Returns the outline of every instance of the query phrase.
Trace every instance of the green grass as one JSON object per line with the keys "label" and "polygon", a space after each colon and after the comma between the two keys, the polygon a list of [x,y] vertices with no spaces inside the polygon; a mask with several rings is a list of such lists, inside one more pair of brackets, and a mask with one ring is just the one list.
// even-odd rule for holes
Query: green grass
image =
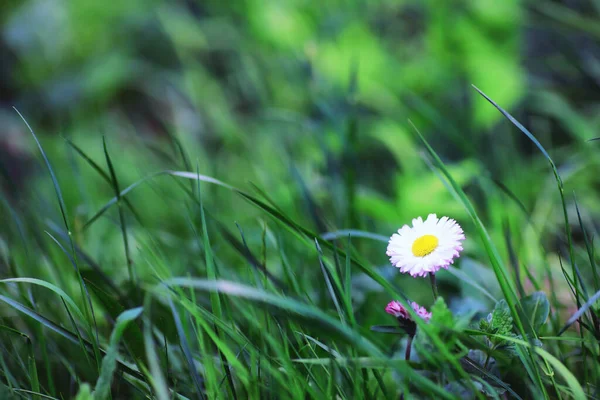
{"label": "green grass", "polygon": [[[127,2],[96,7],[90,0],[76,0],[46,9],[35,2],[12,3],[0,12],[1,88],[9,94],[8,108],[0,110],[0,222],[0,399],[324,399],[592,399],[600,397],[600,340],[598,256],[598,117],[596,41],[600,2],[435,2],[340,2],[326,5],[308,2]],[[389,236],[413,218],[429,214],[447,215],[460,223],[467,237],[462,255],[450,269],[436,274],[440,298],[435,300],[428,280],[400,275],[384,254]],[[429,324],[416,317],[417,335],[411,340],[384,308],[390,300],[415,301],[434,313]],[[411,344],[412,358],[405,360],[407,343]]]}
{"label": "green grass", "polygon": [[[68,142],[82,158],[81,168],[89,168],[114,189],[115,197],[72,230],[57,171],[32,131],[51,177],[65,230],[43,220],[43,213],[13,209],[6,201],[7,232],[22,232],[4,256],[13,264],[27,261],[31,274],[3,280],[1,300],[14,316],[4,320],[5,344],[17,349],[25,345],[28,350],[3,357],[4,391],[59,399],[69,393],[65,383],[72,379],[81,389],[80,397],[107,398],[213,398],[397,398],[400,393],[417,398],[460,398],[464,396],[499,398],[504,392],[516,398],[585,398],[593,394],[598,370],[592,366],[598,354],[593,300],[585,302],[600,289],[563,270],[576,298],[586,304],[575,318],[581,318],[579,342],[566,331],[575,321],[554,321],[566,327],[559,332],[547,319],[551,307],[556,311],[565,306],[541,293],[533,305],[517,294],[515,279],[523,279],[510,270],[470,199],[424,137],[416,131],[445,183],[466,210],[473,223],[464,222],[469,248],[483,247],[471,254],[487,254],[496,282],[490,283],[452,268],[456,280],[487,298],[505,298],[509,311],[509,330],[478,330],[474,312],[453,316],[443,303],[433,308],[434,316],[430,325],[417,319],[416,359],[406,361],[392,350],[403,335],[370,331],[370,321],[390,321],[383,311],[387,298],[406,298],[406,279],[400,286],[373,267],[367,247],[383,252],[385,236],[365,231],[333,232],[322,237],[288,214],[263,190],[254,195],[208,176],[189,171],[148,171],[146,177],[120,190],[108,145],[103,146],[109,174],[80,147]],[[164,241],[164,229],[144,226],[145,215],[132,196],[140,189],[169,180],[169,201],[174,209],[171,218],[180,218],[187,230],[169,243]],[[113,235],[122,235],[121,246],[105,250],[119,254],[119,264],[129,272],[120,276],[102,275],[102,270],[85,251],[86,243],[95,240],[94,226],[109,222]],[[218,204],[210,201],[213,185],[240,204],[250,203],[260,223],[245,220],[238,240],[231,225],[234,221],[221,214]],[[352,282],[359,277],[372,280],[386,294],[373,297],[377,301],[359,302]],[[570,255],[593,248],[589,242],[580,250],[569,238]],[[487,355],[484,366],[471,358],[472,351]],[[567,355],[579,350],[584,362]],[[557,180],[559,175],[546,151],[537,143],[551,163]],[[9,332],[21,335],[27,343],[20,342]],[[187,180],[197,181],[197,186],[181,185]],[[83,384],[97,382],[92,390]],[[48,232],[40,237],[28,232]],[[27,362],[17,354],[27,354]]]}

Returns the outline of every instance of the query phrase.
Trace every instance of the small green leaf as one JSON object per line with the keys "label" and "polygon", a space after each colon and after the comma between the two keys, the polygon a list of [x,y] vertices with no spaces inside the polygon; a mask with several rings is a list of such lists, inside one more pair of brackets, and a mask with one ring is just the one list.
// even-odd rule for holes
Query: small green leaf
{"label": "small green leaf", "polygon": [[447,327],[454,328],[454,319],[452,313],[448,308],[443,298],[439,296],[435,303],[431,309],[432,316],[430,322],[432,324],[437,325],[441,327]]}
{"label": "small green leaf", "polygon": [[[490,332],[492,331],[492,327],[490,321],[489,323],[487,319],[481,319],[479,323],[479,329],[484,332]],[[491,321],[492,316],[491,312],[488,316],[488,317]]]}
{"label": "small green leaf", "polygon": [[422,330],[418,329],[415,337],[414,345],[424,365],[433,370],[442,360],[440,355],[431,339],[434,334],[444,343],[449,352],[455,356],[457,360],[466,355],[464,345],[461,345],[458,334],[463,327],[455,319],[442,297],[438,297],[431,309],[432,316],[428,323],[428,332],[425,334]]}
{"label": "small green leaf", "polygon": [[494,331],[494,333],[501,335],[508,335],[512,331],[513,327],[513,319],[508,305],[504,299],[499,301],[496,305],[492,315],[491,323],[491,327]]}
{"label": "small green leaf", "polygon": [[550,305],[545,293],[540,291],[541,292],[536,292],[531,295],[521,299],[521,305],[525,314],[529,319],[534,330],[537,332],[547,319],[550,311]]}

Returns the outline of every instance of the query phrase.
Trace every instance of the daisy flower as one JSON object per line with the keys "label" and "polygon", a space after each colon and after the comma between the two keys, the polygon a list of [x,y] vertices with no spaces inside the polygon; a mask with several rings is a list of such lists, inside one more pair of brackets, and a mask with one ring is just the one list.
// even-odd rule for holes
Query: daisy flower
{"label": "daisy flower", "polygon": [[429,214],[425,221],[420,217],[412,220],[412,227],[405,225],[394,234],[390,238],[386,253],[390,258],[391,263],[403,273],[408,273],[412,276],[426,276],[429,272],[433,274],[442,268],[447,269],[463,249],[461,242],[466,238],[462,229],[456,221],[447,217],[437,218],[436,214]]}
{"label": "daisy flower", "polygon": [[[407,320],[412,321],[412,319],[410,315],[404,306],[400,302],[396,301],[391,301],[386,307],[385,311],[393,316]],[[411,302],[410,305],[416,314],[421,318],[427,322],[430,320],[432,314],[423,307],[419,306],[416,302]]]}

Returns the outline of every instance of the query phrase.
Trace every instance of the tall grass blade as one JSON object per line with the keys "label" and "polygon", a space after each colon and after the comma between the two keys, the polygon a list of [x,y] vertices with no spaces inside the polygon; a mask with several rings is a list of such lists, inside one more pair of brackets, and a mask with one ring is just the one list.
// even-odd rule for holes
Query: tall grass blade
{"label": "tall grass blade", "polygon": [[110,174],[111,180],[111,184],[115,193],[115,197],[117,198],[117,203],[119,219],[122,234],[125,256],[130,280],[134,285],[137,285],[137,278],[133,266],[133,262],[131,258],[129,246],[129,241],[126,222],[121,200],[121,193],[116,173],[108,151],[105,137],[103,135],[103,148],[106,161]]}
{"label": "tall grass blade", "polygon": [[150,319],[147,315],[151,315],[151,305],[152,299],[151,295],[147,294],[144,303],[144,310],[146,310],[146,315],[144,318],[143,338],[150,370],[150,380],[154,390],[154,394],[158,400],[170,400],[169,391],[166,380],[162,372],[159,359],[155,347],[153,336],[151,331],[152,327],[152,323]]}
{"label": "tall grass blade", "polygon": [[[73,143],[69,138],[63,138],[67,144],[95,170],[102,178],[105,181],[112,186],[112,180],[110,176],[90,157],[79,147]],[[123,199],[125,204],[129,209],[136,219],[137,221],[141,223],[141,217],[135,209],[129,200],[130,199]]]}
{"label": "tall grass blade", "polygon": [[564,327],[557,333],[557,336],[561,336],[569,327],[585,314],[598,299],[600,299],[600,291],[598,291],[583,304],[569,319],[566,323]]}
{"label": "tall grass blade", "polygon": [[102,400],[110,398],[110,389],[114,373],[117,368],[117,359],[119,351],[119,344],[126,328],[132,321],[139,317],[143,310],[140,306],[137,308],[128,310],[119,315],[117,319],[116,324],[110,337],[109,347],[107,348],[106,353],[102,361],[101,371],[93,392],[95,400]]}
{"label": "tall grass blade", "polygon": [[188,368],[196,389],[196,396],[200,399],[204,399],[204,387],[203,380],[198,372],[196,368],[194,359],[188,342],[186,337],[186,333],[181,322],[178,312],[172,300],[169,298],[169,303],[172,313],[174,321],[178,334],[180,342],[188,367]]}

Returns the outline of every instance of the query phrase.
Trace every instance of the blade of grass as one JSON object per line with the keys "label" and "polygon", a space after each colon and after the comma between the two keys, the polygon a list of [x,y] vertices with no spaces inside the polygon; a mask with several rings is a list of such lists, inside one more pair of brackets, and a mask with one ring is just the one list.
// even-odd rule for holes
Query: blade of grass
{"label": "blade of grass", "polygon": [[85,320],[85,316],[73,300],[68,294],[58,287],[48,282],[34,278],[9,278],[0,280],[0,283],[28,283],[44,287],[52,291],[66,301],[70,307],[74,310],[79,318],[83,321]]}
{"label": "blade of grass", "polygon": [[600,282],[596,268],[596,263],[594,257],[594,250],[592,245],[589,240],[587,232],[583,223],[578,203],[574,195],[574,202],[580,228],[583,234],[584,241],[589,260],[594,282],[594,286],[596,290],[600,290]]}
{"label": "blade of grass", "polygon": [[151,315],[151,308],[152,296],[148,293],[145,297],[144,305],[144,309],[146,312],[144,319],[144,326],[143,333],[144,341],[150,372],[149,377],[154,390],[154,394],[158,400],[169,400],[170,398],[169,391],[166,380],[162,372],[160,362],[155,347],[151,331],[152,323],[147,315]]}
{"label": "blade of grass", "polygon": [[[0,295],[0,300],[16,310],[28,316],[71,342],[77,344],[79,344],[78,336],[45,317],[16,301],[3,295]],[[119,360],[120,367],[123,371],[139,379],[143,379],[143,376],[139,372],[132,369],[128,366],[120,361]],[[83,338],[83,341],[87,350],[93,353],[93,344]],[[101,355],[106,353],[100,348]]]}
{"label": "blade of grass", "polygon": [[[33,347],[33,343],[30,337],[26,334],[18,330],[4,325],[0,325],[0,330],[13,334],[17,335],[21,337],[25,340],[27,351],[27,371],[29,382],[32,388],[36,393],[40,393],[40,385],[37,372],[37,368],[35,362],[35,352]],[[7,383],[12,390],[16,390],[14,389],[9,379]],[[8,370],[4,371],[8,373]]]}
{"label": "blade of grass", "polygon": [[121,231],[123,240],[124,250],[129,277],[134,286],[137,286],[137,278],[134,270],[129,247],[129,241],[126,222],[122,204],[121,196],[117,176],[107,148],[106,139],[103,135],[103,148],[106,161],[109,171],[111,179],[111,185],[115,193],[115,197],[117,198],[117,206]]}
{"label": "blade of grass", "polygon": [[189,346],[185,331],[182,324],[177,310],[172,300],[169,298],[169,303],[172,313],[175,325],[177,329],[181,347],[188,365],[189,372],[196,388],[196,396],[200,399],[205,399],[204,391],[203,386],[204,388],[203,380],[197,370],[194,361],[192,353]]}
{"label": "blade of grass", "polygon": [[[199,171],[197,172],[197,189],[199,206],[202,228],[202,233],[205,257],[205,261],[208,279],[214,280],[218,280],[218,272],[216,264],[215,264],[210,241],[203,202],[203,198],[200,183],[201,181]],[[226,356],[219,346],[217,346],[218,351],[222,362],[224,371],[226,375],[230,392],[235,400],[237,398],[236,390],[227,361]],[[220,293],[216,292],[210,292],[210,299],[212,311],[217,319],[223,319],[223,311],[221,301]],[[215,327],[215,335],[220,340],[221,338],[220,331],[216,325]],[[209,332],[205,327],[205,331]]]}
{"label": "blade of grass", "polygon": [[125,330],[130,323],[141,315],[143,309],[139,307],[137,308],[128,310],[120,314],[117,319],[116,324],[110,337],[109,346],[102,361],[101,371],[93,392],[94,399],[102,400],[110,398],[110,389],[114,374],[117,368],[117,359],[119,351],[119,344]]}
{"label": "blade of grass", "polygon": [[[342,323],[346,323],[346,318],[344,313],[340,305],[336,291],[336,290],[332,284],[330,275],[334,275],[325,267],[323,260],[323,256],[322,251],[317,240],[315,238],[315,245],[317,250],[320,267],[326,283],[327,289],[332,300],[334,304],[339,316]],[[337,287],[338,291],[342,288]]]}
{"label": "blade of grass", "polygon": [[[69,138],[63,137],[63,138],[67,144],[95,170],[106,182],[112,186],[112,181],[110,176],[90,157],[79,147],[73,143]],[[123,200],[125,204],[129,209],[132,214],[141,225],[143,223],[140,216],[133,206],[129,200],[125,198]]]}
{"label": "blade of grass", "polygon": [[[112,279],[105,274],[101,266],[97,263],[87,254],[80,248],[75,244],[75,250],[79,256],[83,261],[85,263],[91,267],[93,271],[97,274],[106,285],[119,299],[121,301],[128,305],[128,300],[121,291],[121,290]],[[60,228],[55,224],[48,220],[47,224],[52,231],[58,236],[64,240],[68,240],[68,234]]]}
{"label": "blade of grass", "polygon": [[[564,188],[562,180],[554,162],[546,150],[530,131],[527,129],[511,115],[475,86],[472,87],[491,104],[505,117],[523,133],[529,138],[540,151],[549,163],[557,184],[563,210],[563,215],[565,223],[565,231],[568,243],[570,258],[574,269],[575,258],[573,249],[572,238],[564,192]],[[575,286],[577,292],[579,286]],[[573,274],[575,277],[575,270],[573,270]]]}
{"label": "blade of grass", "polygon": [[331,232],[326,232],[321,234],[320,237],[324,240],[334,240],[345,237],[364,238],[370,239],[386,243],[389,241],[389,237],[384,236],[369,232],[357,230],[349,229],[347,230],[339,230]]}
{"label": "blade of grass", "polygon": [[[73,266],[77,275],[79,279],[79,285],[81,292],[82,298],[86,299],[88,305],[90,310],[93,323],[93,328],[87,325],[87,330],[89,335],[95,339],[94,344],[94,354],[98,363],[100,358],[99,349],[99,340],[98,331],[95,314],[90,294],[76,262],[76,261],[71,255],[53,235],[46,231],[45,232],[57,245],[61,250],[67,257]],[[88,309],[86,305],[85,310]]]}
{"label": "blade of grass", "polygon": [[[267,304],[302,315],[302,316],[315,319],[334,330],[368,354],[377,355],[383,357],[383,355],[377,347],[367,339],[363,337],[357,332],[333,318],[326,313],[315,307],[302,303],[297,300],[265,292],[254,288],[229,281],[219,280],[208,280],[188,278],[173,278],[163,281],[165,285],[170,286],[187,287],[210,292],[213,291],[236,297],[243,298]],[[157,286],[153,291],[160,294],[164,287]]]}
{"label": "blade of grass", "polygon": [[600,291],[598,291],[586,301],[586,303],[581,306],[569,319],[563,328],[558,332],[556,336],[560,336],[574,323],[585,314],[598,299],[600,299]]}
{"label": "blade of grass", "polygon": [[[83,282],[79,268],[78,269],[75,247],[67,217],[66,208],[61,189],[50,162],[41,144],[33,130],[27,121],[17,108],[13,107],[30,132],[44,160],[46,166],[50,175],[58,202],[60,211],[66,231],[68,232],[73,260],[78,275],[79,281],[78,281],[82,295],[85,296],[85,289],[81,282]],[[100,368],[99,362],[98,351],[99,348],[97,326],[93,314],[93,307],[91,303],[89,304],[90,310],[86,303],[84,309],[89,330],[91,331],[95,330],[96,335],[92,336],[95,340],[92,342],[94,351],[98,363],[97,367]]]}

